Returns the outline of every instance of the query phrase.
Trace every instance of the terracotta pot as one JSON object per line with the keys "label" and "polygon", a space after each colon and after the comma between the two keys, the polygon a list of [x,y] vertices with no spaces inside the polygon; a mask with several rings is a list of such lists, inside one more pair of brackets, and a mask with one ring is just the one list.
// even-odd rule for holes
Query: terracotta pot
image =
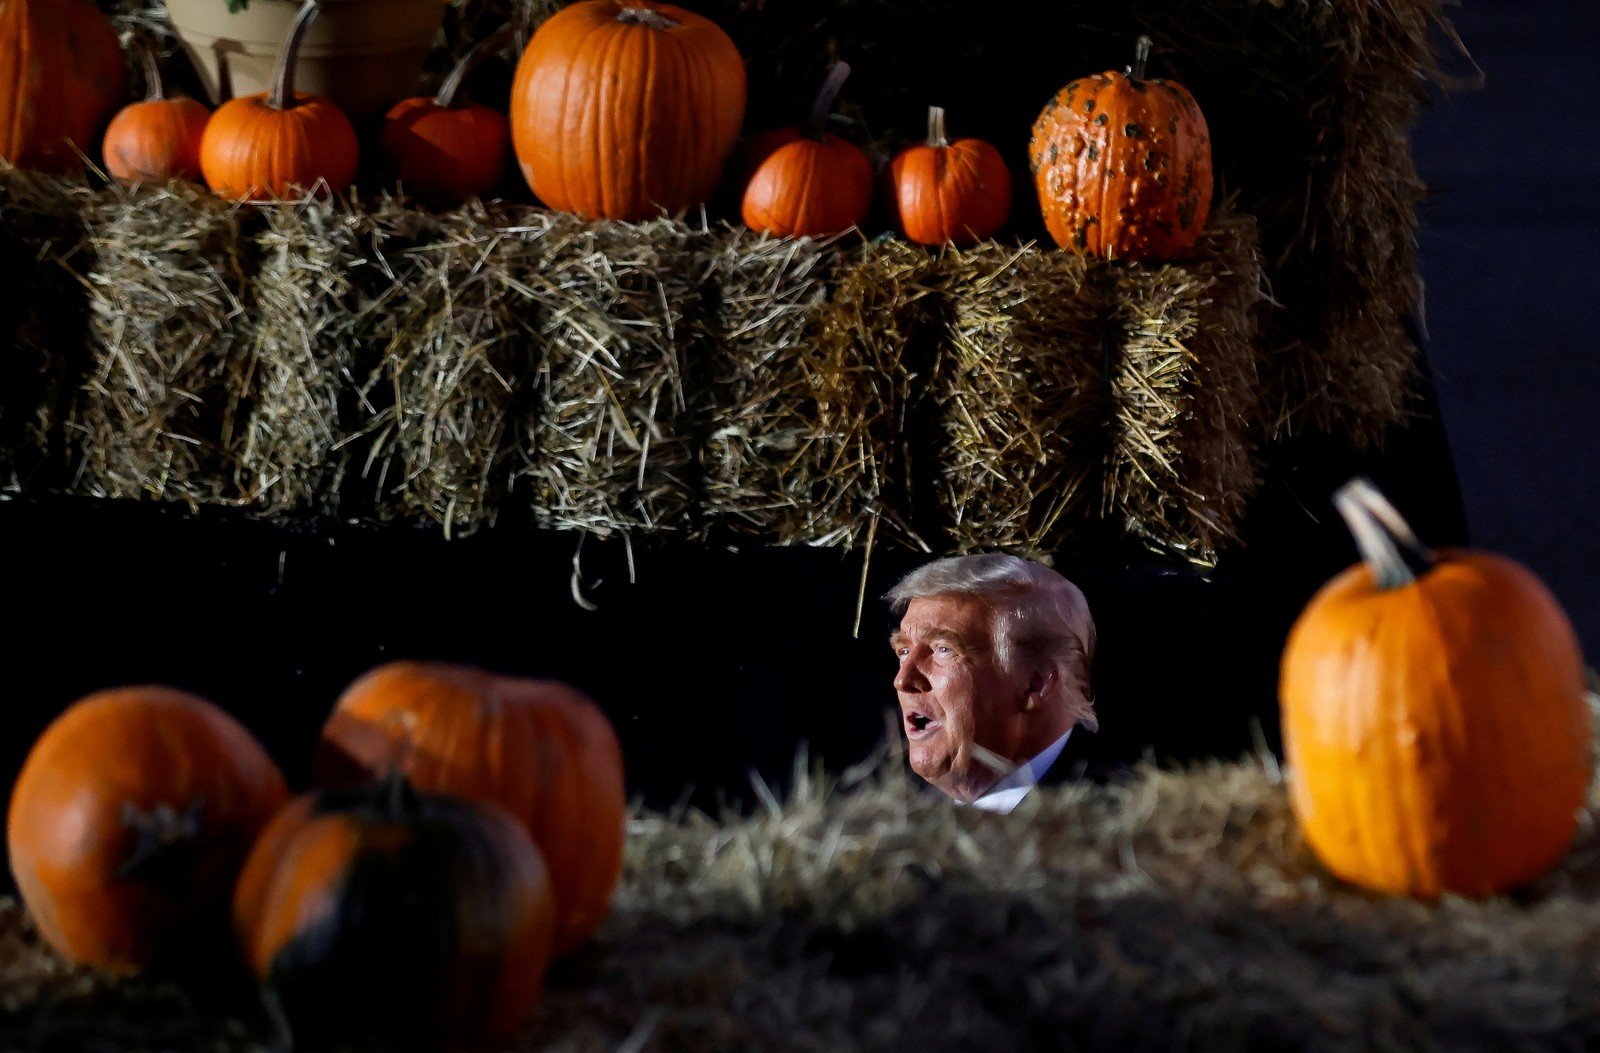
{"label": "terracotta pot", "polygon": [[[306,33],[295,72],[295,89],[329,97],[354,120],[378,116],[400,99],[418,94],[423,65],[439,34],[447,4],[446,0],[322,0],[321,11]],[[273,64],[300,5],[300,0],[250,0],[241,12],[229,12],[228,0],[165,0],[170,23],[194,65],[214,106],[229,97],[268,90]]]}

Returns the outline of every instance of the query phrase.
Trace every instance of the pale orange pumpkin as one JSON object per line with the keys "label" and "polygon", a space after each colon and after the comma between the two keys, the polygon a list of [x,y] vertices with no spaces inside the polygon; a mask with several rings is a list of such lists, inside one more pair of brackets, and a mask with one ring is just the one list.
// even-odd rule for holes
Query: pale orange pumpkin
{"label": "pale orange pumpkin", "polygon": [[742,58],[732,40],[713,21],[676,6],[644,0],[581,0],[561,9],[537,28],[517,66],[509,107],[514,152],[530,188],[548,207],[593,218],[639,220],[662,214],[678,214],[706,200],[717,186],[741,128],[746,102],[746,76]]}
{"label": "pale orange pumpkin", "polygon": [[134,46],[140,54],[146,82],[146,99],[132,103],[119,110],[107,127],[101,148],[106,170],[112,177],[124,180],[161,181],[200,178],[200,143],[211,111],[199,101],[183,95],[167,97],[155,48],[143,33],[134,37]]}
{"label": "pale orange pumpkin", "polygon": [[1283,740],[1292,808],[1309,847],[1335,875],[1368,889],[1429,899],[1445,892],[1478,897],[1502,892],[1543,874],[1567,853],[1593,771],[1582,657],[1571,624],[1545,585],[1525,567],[1500,555],[1464,549],[1428,551],[1371,483],[1359,479],[1341,490],[1334,501],[1356,536],[1364,560],[1329,581],[1309,602],[1289,633],[1279,674]]}
{"label": "pale orange pumpkin", "polygon": [[347,687],[323,728],[311,772],[316,786],[341,786],[401,771],[419,789],[500,803],[522,822],[546,860],[556,900],[556,953],[572,950],[590,936],[606,918],[621,869],[625,814],[623,761],[613,727],[598,706],[574,688],[556,681],[510,676],[459,664],[398,661],[371,670]]}
{"label": "pale orange pumpkin", "polygon": [[124,58],[117,32],[105,14],[87,0],[0,0],[0,157],[19,167],[59,172],[82,167],[81,151],[87,153],[99,142],[106,121],[124,103],[127,90]]}
{"label": "pale orange pumpkin", "polygon": [[815,99],[806,128],[786,127],[764,133],[751,144],[747,165],[749,175],[742,194],[741,217],[750,229],[781,236],[825,236],[840,233],[859,224],[869,212],[874,189],[871,162],[857,145],[824,129],[839,91],[850,72],[849,64],[840,61],[831,69]]}
{"label": "pale orange pumpkin", "polygon": [[353,180],[359,160],[358,137],[348,117],[331,99],[293,90],[293,67],[304,33],[319,11],[318,0],[305,0],[290,28],[275,67],[270,90],[232,99],[219,106],[208,122],[201,142],[201,166],[207,185],[220,196],[240,200],[286,198],[324,186],[332,193],[344,192]]}
{"label": "pale orange pumpkin", "polygon": [[930,246],[948,244],[966,246],[989,237],[1008,220],[1011,204],[1011,174],[998,150],[988,142],[970,137],[951,141],[946,134],[944,108],[929,107],[927,140],[900,151],[889,165],[887,202],[895,226],[913,243]]}

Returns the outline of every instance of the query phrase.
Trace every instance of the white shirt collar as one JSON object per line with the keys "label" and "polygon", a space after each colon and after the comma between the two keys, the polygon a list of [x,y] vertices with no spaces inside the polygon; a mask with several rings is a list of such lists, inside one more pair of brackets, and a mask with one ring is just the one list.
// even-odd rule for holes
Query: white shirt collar
{"label": "white shirt collar", "polygon": [[972,807],[987,811],[1007,814],[1014,810],[1060,755],[1071,733],[1070,729],[1026,763],[1019,766],[990,789],[971,803]]}

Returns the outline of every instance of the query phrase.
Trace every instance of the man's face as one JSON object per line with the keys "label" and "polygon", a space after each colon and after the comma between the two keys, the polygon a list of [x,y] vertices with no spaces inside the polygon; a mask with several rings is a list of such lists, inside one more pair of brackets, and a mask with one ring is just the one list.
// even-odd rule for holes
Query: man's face
{"label": "man's face", "polygon": [[1020,742],[1027,685],[1001,668],[994,651],[993,610],[982,598],[951,592],[911,600],[891,641],[900,663],[894,682],[910,750],[910,764],[917,774],[947,794],[961,800],[971,800],[989,788],[1002,774],[979,758],[975,744],[1015,763],[1014,753]]}

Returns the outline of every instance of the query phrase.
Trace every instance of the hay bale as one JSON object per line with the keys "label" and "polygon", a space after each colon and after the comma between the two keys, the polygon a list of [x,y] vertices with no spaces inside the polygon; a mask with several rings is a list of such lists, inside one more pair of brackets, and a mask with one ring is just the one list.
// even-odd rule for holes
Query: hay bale
{"label": "hay bale", "polygon": [[1254,220],[1226,209],[1219,211],[1184,263],[1143,267],[1105,266],[1113,291],[1112,342],[1116,348],[1110,382],[1114,415],[1101,512],[1150,544],[1204,564],[1213,563],[1224,545],[1238,541],[1238,526],[1259,474],[1254,454],[1260,397],[1257,363],[1257,309],[1265,302]]}
{"label": "hay bale", "polygon": [[527,413],[533,373],[532,334],[537,318],[524,283],[540,250],[539,241],[554,220],[549,214],[530,211],[516,217],[491,216],[479,203],[441,217],[429,235],[407,251],[409,277],[396,290],[390,305],[396,324],[384,367],[394,396],[385,431],[374,450],[383,514],[422,515],[442,526],[447,537],[464,535],[493,522],[508,492]]}
{"label": "hay bale", "polygon": [[1094,515],[1107,443],[1104,424],[1107,396],[1102,384],[1102,337],[1110,304],[1090,262],[1075,255],[1028,246],[1014,248],[991,242],[971,249],[947,253],[939,266],[951,303],[949,332],[937,374],[940,439],[935,455],[936,489],[954,551],[1005,550],[1038,558],[1067,545]]}
{"label": "hay bale", "polygon": [[0,490],[29,489],[59,484],[67,472],[68,451],[62,429],[73,390],[88,369],[89,319],[82,277],[94,259],[83,214],[93,193],[81,180],[58,179],[13,166],[0,159],[0,273],[7,275],[7,293],[0,297],[0,331],[7,345],[0,359],[0,451]]}
{"label": "hay bale", "polygon": [[93,362],[66,427],[80,453],[72,489],[92,496],[170,500],[190,505],[239,503],[246,499],[238,484],[242,438],[241,401],[252,382],[243,318],[251,266],[242,213],[191,184],[175,182],[164,186],[112,186],[89,201],[86,216],[93,233],[94,262],[87,276],[92,321],[90,346]]}
{"label": "hay bale", "polygon": [[542,527],[580,531],[600,536],[648,531],[686,531],[698,488],[694,427],[688,412],[685,353],[699,308],[700,292],[695,271],[695,236],[686,225],[663,219],[642,224],[585,221],[571,215],[553,215],[538,239],[537,269],[523,276],[541,342],[536,402],[525,437],[527,464],[518,477],[527,481],[535,522]]}
{"label": "hay bale", "polygon": [[819,435],[818,391],[823,387],[824,362],[812,336],[836,270],[839,251],[833,241],[804,238],[774,238],[739,227],[719,232],[707,247],[706,280],[711,305],[705,320],[705,346],[709,361],[704,397],[705,437],[699,456],[704,482],[702,518],[707,533],[785,544],[812,542],[816,537],[813,491],[816,472],[809,460]]}

